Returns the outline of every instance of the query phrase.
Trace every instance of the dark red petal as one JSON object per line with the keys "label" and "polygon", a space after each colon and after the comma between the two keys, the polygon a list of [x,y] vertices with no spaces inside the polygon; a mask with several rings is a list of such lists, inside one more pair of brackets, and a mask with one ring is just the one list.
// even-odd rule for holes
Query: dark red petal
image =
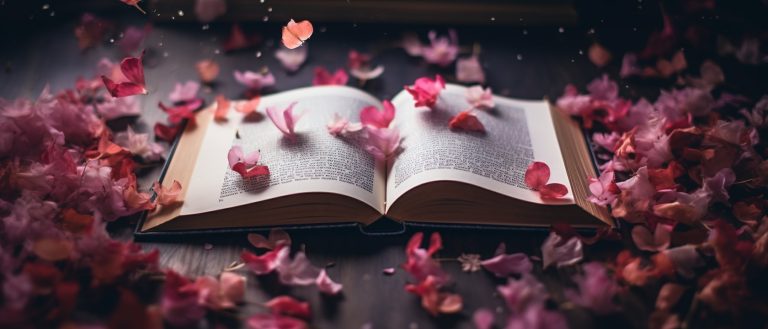
{"label": "dark red petal", "polygon": [[154,127],[154,133],[156,138],[169,142],[173,142],[180,130],[180,126],[168,126],[160,123],[156,123]]}
{"label": "dark red petal", "polygon": [[143,51],[140,58],[130,57],[123,59],[120,65],[121,70],[126,78],[131,82],[142,86],[143,89],[145,83],[144,72],[142,63],[142,59],[144,55]]}
{"label": "dark red petal", "polygon": [[568,192],[567,188],[563,184],[557,183],[552,183],[541,186],[539,189],[540,195],[543,198],[549,198],[551,199],[560,198],[566,195]]}
{"label": "dark red petal", "polygon": [[264,175],[269,175],[269,171],[268,166],[258,165],[252,168],[248,169],[243,162],[239,162],[232,166],[232,170],[239,173],[243,178],[249,178]]}
{"label": "dark red petal", "polygon": [[549,181],[550,175],[550,169],[547,164],[542,162],[536,161],[529,165],[526,171],[524,179],[527,186],[534,190],[538,190],[542,187]]}

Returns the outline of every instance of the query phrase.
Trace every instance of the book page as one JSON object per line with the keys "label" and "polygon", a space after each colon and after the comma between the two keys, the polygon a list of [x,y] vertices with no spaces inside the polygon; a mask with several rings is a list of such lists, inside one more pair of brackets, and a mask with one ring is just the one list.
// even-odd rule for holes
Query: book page
{"label": "book page", "polygon": [[[211,122],[206,132],[181,211],[181,215],[189,215],[233,207],[288,195],[316,192],[337,193],[355,198],[383,212],[384,198],[384,163],[376,160],[361,148],[343,139],[334,137],[327,132],[326,125],[336,112],[356,122],[361,108],[372,105],[380,107],[380,102],[371,96],[355,89],[344,87],[310,87],[263,97],[257,111],[258,115],[244,118],[242,114],[234,110],[234,101],[226,122]],[[260,163],[269,166],[270,175],[245,179],[228,167],[227,155],[232,145],[240,145],[246,154],[256,150],[261,150]],[[305,113],[295,126],[296,138],[292,140],[283,136],[266,115],[265,108],[274,106],[283,109],[295,101],[294,113]]]}
{"label": "book page", "polygon": [[[573,196],[554,128],[548,103],[544,101],[521,101],[494,96],[496,108],[488,112],[478,110],[476,114],[485,127],[486,133],[455,131],[448,129],[448,123],[455,114],[470,108],[465,96],[466,88],[454,85],[447,85],[446,89],[441,93],[435,110],[414,107],[414,102],[410,94],[402,92],[392,101],[397,110],[396,123],[401,130],[403,152],[390,161],[387,179],[387,207],[393,204],[397,199],[411,188],[433,181],[456,181],[474,185],[508,196],[533,203],[573,204]],[[552,201],[543,201],[537,193],[527,188],[524,182],[524,174],[529,164],[534,161],[542,161],[549,165],[551,172],[550,182],[563,183],[570,191],[563,199]]]}

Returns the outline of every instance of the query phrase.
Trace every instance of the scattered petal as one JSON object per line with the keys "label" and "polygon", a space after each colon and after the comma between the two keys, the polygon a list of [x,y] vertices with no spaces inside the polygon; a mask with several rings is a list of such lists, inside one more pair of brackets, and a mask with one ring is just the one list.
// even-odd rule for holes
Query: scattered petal
{"label": "scattered petal", "polygon": [[379,112],[379,109],[374,106],[369,106],[362,109],[360,113],[360,121],[363,125],[378,128],[385,128],[389,127],[391,123],[395,116],[395,108],[393,104],[387,100],[382,101],[383,106],[383,110]]}
{"label": "scattered petal", "polygon": [[313,27],[310,21],[306,20],[298,22],[296,22],[292,19],[282,28],[282,43],[285,47],[289,49],[293,49],[297,48],[301,46],[310,38],[313,33]]}
{"label": "scattered petal", "polygon": [[139,58],[131,57],[124,58],[121,62],[120,69],[126,80],[127,81],[115,81],[103,75],[101,77],[109,93],[114,97],[123,97],[148,93],[145,87],[144,71],[143,68],[142,61],[144,54],[142,51],[142,55]]}
{"label": "scattered petal", "polygon": [[552,265],[556,265],[558,268],[575,264],[582,260],[583,256],[582,241],[575,237],[565,240],[552,231],[541,247],[543,259],[543,267],[546,268]]}
{"label": "scattered petal", "polygon": [[170,100],[175,103],[193,101],[196,97],[200,87],[199,83],[190,80],[184,83],[176,83],[173,91],[169,95]]}
{"label": "scattered petal", "polygon": [[244,178],[248,178],[266,175],[269,175],[269,168],[266,166],[257,164],[260,158],[260,153],[258,150],[251,153],[246,156],[243,152],[241,146],[235,145],[231,147],[228,153],[228,162],[231,169],[239,174]]}
{"label": "scattered petal", "polygon": [[294,49],[280,48],[275,52],[275,56],[287,72],[295,72],[303,65],[307,58],[308,54],[308,46],[304,46]]}
{"label": "scattered petal", "polygon": [[479,61],[479,57],[475,55],[466,58],[458,59],[456,63],[456,77],[457,81],[465,83],[478,83],[482,84],[485,83],[485,75],[481,64]]}
{"label": "scattered petal", "polygon": [[327,85],[346,85],[349,78],[345,70],[341,68],[336,70],[332,76],[329,71],[323,67],[316,67],[314,71],[314,76],[312,84],[316,86]]}
{"label": "scattered petal", "polygon": [[304,114],[294,114],[293,109],[298,102],[293,102],[286,107],[286,108],[281,110],[276,107],[269,107],[266,109],[267,115],[273,123],[277,129],[281,131],[286,137],[291,138],[295,138],[295,133],[294,131],[295,125],[298,121]]}
{"label": "scattered petal", "polygon": [[426,77],[417,78],[413,86],[405,86],[405,90],[413,96],[415,102],[415,106],[420,107],[422,106],[431,108],[432,110],[435,106],[440,93],[445,87],[445,82],[440,74],[436,75],[434,80]]}
{"label": "scattered petal", "polygon": [[251,90],[258,91],[264,88],[274,86],[275,84],[275,78],[273,74],[269,71],[258,73],[251,71],[246,71],[242,72],[237,70],[234,71],[234,76],[237,81]]}
{"label": "scattered petal", "polygon": [[478,85],[467,88],[466,97],[467,102],[475,109],[484,110],[489,110],[495,107],[492,93],[491,88],[481,88],[483,87]]}
{"label": "scattered petal", "polygon": [[476,115],[472,110],[466,110],[468,111],[463,111],[452,117],[449,123],[449,129],[470,131],[479,132],[485,132],[485,129],[483,125],[479,120]]}
{"label": "scattered petal", "polygon": [[320,292],[330,295],[337,295],[342,289],[342,284],[337,283],[333,281],[329,278],[325,269],[322,269],[316,279],[316,284]]}

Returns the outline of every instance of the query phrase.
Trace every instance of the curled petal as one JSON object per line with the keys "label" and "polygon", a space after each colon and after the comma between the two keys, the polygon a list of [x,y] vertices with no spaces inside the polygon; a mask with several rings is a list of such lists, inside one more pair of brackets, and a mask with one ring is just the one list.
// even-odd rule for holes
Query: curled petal
{"label": "curled petal", "polygon": [[267,115],[275,126],[279,130],[287,137],[291,138],[295,136],[294,130],[296,122],[302,117],[302,114],[294,114],[293,109],[298,102],[292,102],[287,108],[283,109],[279,109],[276,107],[270,107],[266,109]]}
{"label": "curled petal", "polygon": [[528,257],[528,256],[522,253],[516,253],[514,254],[501,254],[489,259],[481,261],[481,264],[485,269],[493,273],[498,277],[506,277],[512,274],[519,274],[528,273],[532,270],[533,266]]}
{"label": "curled petal", "polygon": [[329,278],[325,269],[322,269],[316,280],[316,284],[320,292],[330,295],[335,295],[339,293],[342,289],[342,284],[335,282]]}
{"label": "curled petal", "polygon": [[583,259],[582,241],[575,237],[565,240],[552,231],[541,247],[543,258],[543,267],[546,268],[552,265],[556,265],[557,267],[561,267],[575,264]]}
{"label": "curled petal", "polygon": [[479,120],[476,115],[472,110],[467,110],[459,113],[455,116],[449,121],[449,127],[450,129],[470,131],[479,132],[485,132],[485,129],[483,125]]}

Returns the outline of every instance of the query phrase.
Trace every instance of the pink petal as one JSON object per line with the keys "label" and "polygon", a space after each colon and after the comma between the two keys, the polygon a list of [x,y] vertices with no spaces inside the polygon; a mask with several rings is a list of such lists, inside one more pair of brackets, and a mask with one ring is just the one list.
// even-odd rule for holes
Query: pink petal
{"label": "pink petal", "polygon": [[176,83],[173,91],[169,94],[169,98],[173,103],[189,101],[195,99],[200,87],[199,83],[190,80],[184,83]]}
{"label": "pink petal", "polygon": [[490,88],[485,88],[485,89],[478,85],[467,88],[466,95],[466,100],[472,107],[477,109],[484,110],[492,109],[495,105],[493,98],[492,92]]}
{"label": "pink petal", "polygon": [[379,65],[373,68],[354,68],[350,69],[350,74],[359,80],[364,81],[376,79],[384,73],[384,65]]}
{"label": "pink petal", "polygon": [[493,326],[494,320],[494,313],[487,309],[482,308],[476,310],[473,315],[473,322],[476,329],[489,329]]}
{"label": "pink petal", "polygon": [[242,72],[237,70],[234,72],[234,76],[237,81],[252,90],[258,91],[258,90],[275,85],[275,79],[274,75],[270,72],[261,73],[257,73],[252,71],[246,71]]}
{"label": "pink petal", "polygon": [[434,80],[424,77],[419,78],[415,81],[413,86],[405,86],[405,90],[413,96],[415,102],[415,106],[419,107],[422,106],[433,108],[436,104],[440,93],[445,87],[445,83],[442,77],[438,73]]}
{"label": "pink petal", "polygon": [[410,33],[403,36],[401,45],[408,55],[413,56],[421,56],[422,52],[424,46],[419,39],[419,37],[415,34]]}
{"label": "pink petal", "polygon": [[275,52],[275,56],[281,64],[286,71],[290,72],[294,72],[298,70],[303,64],[306,61],[308,53],[308,46],[304,45],[304,46],[293,49],[281,48]]}
{"label": "pink petal", "polygon": [[582,241],[576,237],[565,240],[552,231],[541,247],[543,259],[543,267],[546,268],[551,265],[555,265],[558,267],[572,265],[580,261],[583,257]]}
{"label": "pink petal", "polygon": [[364,142],[366,150],[379,160],[383,160],[396,152],[400,144],[400,137],[399,130],[392,128],[378,128],[367,126],[365,131],[367,132],[367,137]]}
{"label": "pink petal", "polygon": [[303,286],[315,284],[320,271],[319,269],[311,265],[304,252],[297,252],[293,259],[287,260],[279,264],[276,269],[280,283],[287,285],[303,285]]}
{"label": "pink petal", "polygon": [[237,145],[233,145],[235,146],[232,146],[228,153],[228,162],[231,169],[236,163],[241,162],[244,157],[244,155],[241,147]]}
{"label": "pink petal", "polygon": [[267,115],[273,123],[285,136],[290,137],[294,137],[294,128],[295,124],[301,117],[301,115],[293,115],[293,109],[297,102],[293,102],[286,108],[282,110],[275,107],[270,107],[266,109]]}
{"label": "pink petal", "polygon": [[241,254],[241,258],[248,268],[257,275],[262,275],[270,273],[287,261],[290,251],[287,245],[279,245],[278,247],[261,255],[257,255],[245,250]]}
{"label": "pink petal", "polygon": [[392,267],[390,267],[382,270],[383,273],[387,275],[393,275],[396,271],[396,269]]}
{"label": "pink petal", "polygon": [[334,136],[340,136],[347,132],[347,128],[350,124],[348,119],[341,117],[338,113],[334,113],[333,119],[328,123],[326,127],[329,133]]}
{"label": "pink petal", "polygon": [[342,289],[342,284],[337,283],[331,280],[328,276],[325,269],[322,269],[316,280],[316,284],[320,292],[330,295],[335,295],[339,293]]}
{"label": "pink petal", "polygon": [[361,110],[360,115],[360,120],[363,125],[372,126],[378,128],[388,128],[395,115],[395,109],[391,102],[387,100],[383,100],[383,111],[379,111],[375,106],[368,106]]}
{"label": "pink petal", "polygon": [[482,261],[481,264],[485,269],[493,273],[498,277],[506,277],[512,274],[518,274],[529,273],[532,269],[533,266],[528,257],[528,256],[522,253],[516,253],[514,254],[501,254],[489,259]]}
{"label": "pink petal", "polygon": [[469,57],[457,60],[456,65],[456,77],[457,81],[465,83],[485,83],[485,75],[481,64],[480,64],[478,56],[474,55]]}
{"label": "pink petal", "polygon": [[524,180],[527,186],[533,190],[537,190],[544,186],[549,181],[550,175],[550,169],[546,163],[542,162],[535,161],[530,164],[526,170]]}

